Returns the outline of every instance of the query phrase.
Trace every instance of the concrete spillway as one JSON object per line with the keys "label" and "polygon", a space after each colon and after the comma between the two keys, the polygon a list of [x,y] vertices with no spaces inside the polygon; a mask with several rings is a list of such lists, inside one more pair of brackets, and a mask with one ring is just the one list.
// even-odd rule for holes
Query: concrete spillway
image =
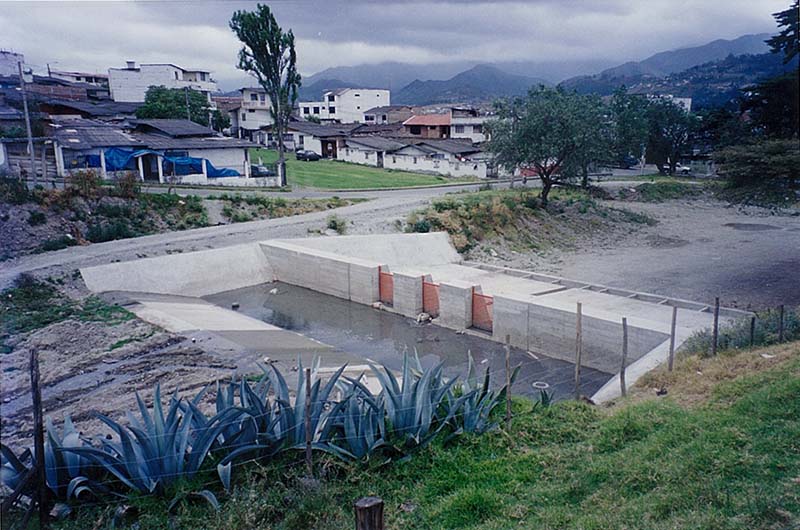
{"label": "concrete spillway", "polygon": [[[119,291],[197,297],[278,281],[323,293],[341,299],[412,317],[426,311],[434,314],[434,324],[501,343],[508,337],[512,346],[521,350],[573,362],[575,357],[576,309],[579,302],[582,308],[583,365],[610,374],[619,370],[622,345],[622,317],[628,320],[629,354],[628,382],[632,382],[667,358],[673,307],[679,307],[676,331],[676,348],[693,333],[712,325],[713,313],[703,304],[644,293],[633,292],[530,272],[463,262],[444,233],[333,237],[264,241],[260,243],[104,265],[80,270],[87,285],[94,292]],[[145,301],[137,313],[170,329],[210,329],[218,319],[244,329],[268,324],[243,315],[231,316],[232,311],[208,304],[202,308],[174,308]],[[597,401],[609,400],[619,394],[619,382],[613,377],[592,396]],[[747,315],[739,310],[723,309],[719,315],[725,320]]]}

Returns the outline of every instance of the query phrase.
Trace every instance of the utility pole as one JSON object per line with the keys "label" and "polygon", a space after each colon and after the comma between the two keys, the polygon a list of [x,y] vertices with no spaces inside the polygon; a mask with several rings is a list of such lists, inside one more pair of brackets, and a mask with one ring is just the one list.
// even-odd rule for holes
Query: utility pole
{"label": "utility pole", "polygon": [[24,78],[23,75],[22,61],[18,61],[18,71],[19,79],[23,102],[23,106],[25,117],[28,145],[28,149],[30,156],[30,167],[33,178],[33,183],[35,187],[38,183],[38,181],[35,164],[35,157],[31,125]]}

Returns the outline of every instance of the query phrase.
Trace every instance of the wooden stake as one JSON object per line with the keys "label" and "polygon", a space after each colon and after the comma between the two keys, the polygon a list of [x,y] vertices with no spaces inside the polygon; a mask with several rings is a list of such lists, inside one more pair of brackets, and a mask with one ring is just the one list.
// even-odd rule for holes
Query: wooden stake
{"label": "wooden stake", "polygon": [[40,527],[43,528],[47,525],[48,511],[47,489],[45,468],[44,447],[44,433],[42,417],[42,404],[38,355],[37,349],[32,349],[30,353],[29,363],[33,409],[34,435],[34,457],[37,464],[37,502],[39,510],[39,519]]}
{"label": "wooden stake", "polygon": [[356,526],[356,530],[384,530],[384,516],[383,511],[384,507],[384,503],[382,499],[378,497],[365,497],[356,501],[354,505]]}
{"label": "wooden stake", "polygon": [[622,319],[623,339],[622,356],[622,360],[620,374],[621,395],[624,397],[627,395],[626,388],[625,374],[628,352],[628,333],[627,320],[624,316]]}
{"label": "wooden stake", "polygon": [[784,316],[785,308],[782,303],[779,307],[779,329],[778,338],[779,342],[784,342]]}
{"label": "wooden stake", "polygon": [[28,146],[30,157],[30,170],[32,174],[34,188],[38,183],[38,178],[35,165],[35,156],[31,124],[24,78],[23,73],[22,62],[18,61],[18,72],[20,87],[23,103],[23,108],[25,120]]}
{"label": "wooden stake", "polygon": [[511,418],[511,399],[510,394],[511,390],[510,345],[510,335],[506,333],[505,340],[505,359],[506,381],[506,415],[505,419],[506,423],[506,430],[510,432]]}
{"label": "wooden stake", "polygon": [[577,304],[576,333],[576,350],[575,373],[575,399],[580,400],[580,385],[582,353],[582,305],[579,301]]}
{"label": "wooden stake", "polygon": [[712,347],[712,356],[717,356],[718,338],[719,312],[720,305],[719,301],[719,297],[716,297],[715,300],[714,317],[713,322]]}
{"label": "wooden stake", "polygon": [[756,318],[754,315],[752,318],[751,316],[750,327],[750,349],[754,349],[755,331]]}
{"label": "wooden stake", "polygon": [[674,359],[674,355],[676,336],[677,307],[678,306],[673,306],[672,317],[671,321],[670,342],[669,348],[668,369],[669,373],[673,371]]}
{"label": "wooden stake", "polygon": [[306,383],[305,394],[305,439],[306,443],[305,452],[305,457],[308,477],[313,477],[312,456],[312,443],[311,408],[311,369],[307,367],[305,374]]}

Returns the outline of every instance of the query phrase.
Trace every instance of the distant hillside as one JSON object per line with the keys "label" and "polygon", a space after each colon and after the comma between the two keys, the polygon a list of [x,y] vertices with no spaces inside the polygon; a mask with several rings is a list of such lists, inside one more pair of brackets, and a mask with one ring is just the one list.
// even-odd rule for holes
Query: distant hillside
{"label": "distant hillside", "polygon": [[547,81],[543,79],[510,74],[492,66],[486,65],[478,65],[447,80],[432,80],[426,81],[416,80],[408,85],[392,96],[392,102],[400,104],[423,105],[449,102],[472,103],[487,101],[500,97],[506,97],[524,94],[530,87],[540,84],[550,85]]}
{"label": "distant hillside", "polygon": [[387,88],[395,92],[417,79],[430,80],[442,80],[447,79],[473,66],[476,63],[460,62],[437,64],[418,65],[396,62],[385,62],[385,63],[329,68],[305,78],[302,82],[310,86],[315,85],[322,81],[338,80],[346,86],[361,87]]}
{"label": "distant hillside", "polygon": [[299,99],[302,101],[320,101],[325,91],[356,86],[363,88],[375,88],[371,86],[356,85],[342,81],[338,79],[320,79],[310,82],[306,79],[303,79],[299,92]]}
{"label": "distant hillside", "polygon": [[764,54],[770,50],[764,41],[769,38],[769,34],[744,35],[732,40],[719,39],[704,45],[658,53],[638,62],[629,62],[604,70],[598,74],[590,76],[578,76],[565,80],[560,84],[565,88],[583,93],[611,94],[616,88],[623,84],[629,86],[639,83],[648,78],[659,78],[710,62],[722,60],[731,55],[737,56],[745,54]]}

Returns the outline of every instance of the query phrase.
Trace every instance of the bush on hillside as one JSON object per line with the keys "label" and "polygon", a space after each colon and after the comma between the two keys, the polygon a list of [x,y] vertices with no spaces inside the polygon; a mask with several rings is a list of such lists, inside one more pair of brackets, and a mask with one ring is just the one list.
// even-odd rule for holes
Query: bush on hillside
{"label": "bush on hillside", "polygon": [[766,140],[754,143],[729,147],[716,153],[715,160],[720,165],[719,173],[727,179],[729,188],[750,189],[754,194],[760,189],[770,190],[779,197],[784,196],[783,202],[797,202],[800,188],[800,142],[796,139],[788,140]]}

